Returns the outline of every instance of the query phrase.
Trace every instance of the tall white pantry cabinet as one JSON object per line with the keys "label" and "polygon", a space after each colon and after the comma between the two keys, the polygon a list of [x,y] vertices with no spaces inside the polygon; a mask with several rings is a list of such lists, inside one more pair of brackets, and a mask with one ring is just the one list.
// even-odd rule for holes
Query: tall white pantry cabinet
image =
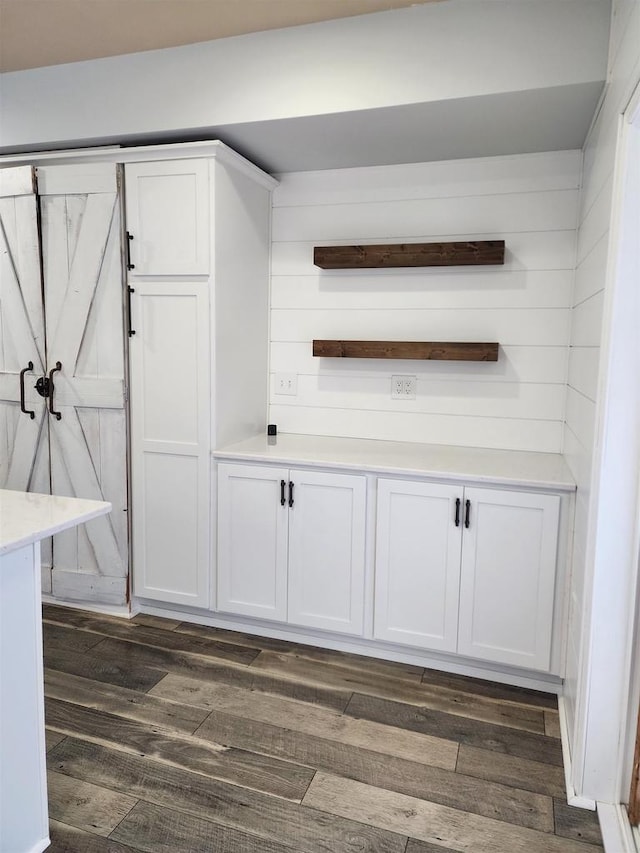
{"label": "tall white pantry cabinet", "polygon": [[[56,538],[46,554],[42,589],[62,598],[125,606],[129,596],[129,556],[133,566],[133,594],[138,597],[210,608],[211,447],[262,431],[266,412],[268,284],[270,193],[276,181],[219,142],[38,155],[28,158],[4,158],[0,172],[0,487],[111,500],[113,513]],[[38,379],[54,390],[42,398],[34,387]]]}

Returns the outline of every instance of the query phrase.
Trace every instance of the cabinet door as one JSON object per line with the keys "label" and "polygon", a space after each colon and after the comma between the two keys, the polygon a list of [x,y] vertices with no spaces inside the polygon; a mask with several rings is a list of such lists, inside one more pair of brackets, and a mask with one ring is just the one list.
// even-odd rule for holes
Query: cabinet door
{"label": "cabinet door", "polygon": [[209,198],[208,161],[193,159],[130,164],[125,166],[127,230],[131,238],[129,248],[132,277],[151,275],[206,275],[209,271]]}
{"label": "cabinet door", "polygon": [[281,501],[282,490],[281,482],[288,483],[288,470],[262,466],[222,464],[218,465],[218,609],[225,612],[282,621],[287,619],[287,591],[286,586],[287,554],[288,505]]}
{"label": "cabinet door", "polygon": [[208,288],[205,282],[153,283],[144,281],[136,284],[132,302],[132,319],[136,334],[130,338],[133,578],[134,595],[162,601],[201,607],[209,607],[210,452],[209,365],[209,313]]}
{"label": "cabinet door", "polygon": [[424,648],[447,651],[456,651],[461,539],[461,527],[455,527],[456,499],[462,498],[462,489],[456,486],[378,479],[375,609],[374,633],[376,638]]}
{"label": "cabinet door", "polygon": [[484,489],[466,488],[464,499],[470,501],[469,527],[464,531],[462,557],[458,650],[461,654],[492,661],[548,671],[550,663],[560,497],[556,496]]}
{"label": "cabinet door", "polygon": [[363,634],[365,542],[366,480],[362,476],[291,470],[290,476],[293,492],[293,505],[289,511],[289,531],[288,622],[350,634]]}

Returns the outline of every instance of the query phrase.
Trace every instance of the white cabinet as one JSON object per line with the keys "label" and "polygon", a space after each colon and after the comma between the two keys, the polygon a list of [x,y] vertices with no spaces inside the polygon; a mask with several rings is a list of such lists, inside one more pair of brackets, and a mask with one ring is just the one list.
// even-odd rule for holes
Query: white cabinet
{"label": "white cabinet", "polygon": [[549,669],[552,635],[560,498],[555,495],[473,488],[465,488],[464,498],[470,509],[469,527],[464,529],[462,547],[458,648],[460,654],[506,664],[544,670]]}
{"label": "white cabinet", "polygon": [[127,228],[131,235],[129,281],[130,294],[129,339],[131,397],[131,452],[133,548],[133,594],[172,603],[206,607],[209,602],[209,552],[210,352],[208,279],[188,280],[189,274],[208,271],[208,161],[187,161],[129,164],[125,167]]}
{"label": "white cabinet", "polygon": [[362,634],[364,619],[364,585],[366,480],[361,476],[259,466],[223,464],[218,465],[218,609],[225,612],[260,617],[349,634]]}
{"label": "white cabinet", "polygon": [[265,466],[233,465],[219,464],[218,469],[218,609],[232,613],[286,622],[287,614],[287,568],[288,508],[286,500],[287,469],[272,468]]}
{"label": "white cabinet", "polygon": [[461,498],[459,486],[379,479],[378,488],[376,551],[375,634],[377,638],[419,647],[450,651],[456,651],[461,547],[460,527],[454,527],[455,502]]}
{"label": "white cabinet", "polygon": [[[212,150],[212,156],[130,163],[125,166],[128,260],[129,332],[133,569],[133,594],[144,599],[210,609],[212,604],[211,503],[210,449],[219,441],[263,431],[266,406],[270,190],[275,182],[223,146]],[[247,612],[277,618],[280,590],[268,589],[236,590]]]}
{"label": "white cabinet", "polygon": [[553,623],[560,496],[554,495],[379,479],[378,488],[376,568],[374,633],[377,638],[532,669],[549,670]]}
{"label": "white cabinet", "polygon": [[135,275],[207,275],[210,267],[208,161],[204,159],[186,159],[171,161],[161,161],[126,164],[126,199],[129,260]]}

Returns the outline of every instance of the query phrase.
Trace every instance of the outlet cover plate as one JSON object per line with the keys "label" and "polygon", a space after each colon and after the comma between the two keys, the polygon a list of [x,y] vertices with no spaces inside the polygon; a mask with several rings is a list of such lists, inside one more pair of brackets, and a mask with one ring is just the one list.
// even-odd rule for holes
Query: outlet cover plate
{"label": "outlet cover plate", "polygon": [[391,395],[392,399],[401,399],[408,400],[416,398],[416,387],[417,377],[405,375],[393,375],[391,378]]}
{"label": "outlet cover plate", "polygon": [[297,396],[298,375],[294,373],[276,373],[274,379],[274,393],[277,395]]}

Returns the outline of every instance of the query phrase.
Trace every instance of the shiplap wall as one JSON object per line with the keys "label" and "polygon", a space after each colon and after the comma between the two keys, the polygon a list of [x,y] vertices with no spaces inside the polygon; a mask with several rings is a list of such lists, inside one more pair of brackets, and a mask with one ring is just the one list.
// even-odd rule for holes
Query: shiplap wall
{"label": "shiplap wall", "polygon": [[[613,4],[608,78],[605,98],[587,139],[584,151],[583,186],[580,201],[575,288],[572,303],[572,327],[569,365],[564,453],[577,484],[576,506],[566,678],[564,691],[570,738],[574,735],[576,703],[579,692],[587,688],[578,682],[582,655],[590,654],[584,642],[583,622],[590,609],[591,592],[587,578],[589,526],[592,496],[591,481],[597,405],[599,361],[609,244],[615,159],[619,116],[624,110],[640,65],[638,46],[640,42],[640,0],[620,0]],[[582,667],[587,678],[588,665],[583,661]]]}
{"label": "shiplap wall", "polygon": [[[561,452],[575,256],[575,234],[582,153],[566,152],[394,166],[285,174],[274,193],[272,261],[270,419],[281,431],[538,451]],[[392,270],[324,271],[313,266],[313,245],[489,239],[506,240],[505,266]],[[449,341],[498,341],[501,345],[498,363],[482,363],[312,358],[313,338]],[[397,374],[417,376],[417,399],[400,401],[391,399],[391,376]],[[275,373],[298,374],[297,396],[276,394]]]}

